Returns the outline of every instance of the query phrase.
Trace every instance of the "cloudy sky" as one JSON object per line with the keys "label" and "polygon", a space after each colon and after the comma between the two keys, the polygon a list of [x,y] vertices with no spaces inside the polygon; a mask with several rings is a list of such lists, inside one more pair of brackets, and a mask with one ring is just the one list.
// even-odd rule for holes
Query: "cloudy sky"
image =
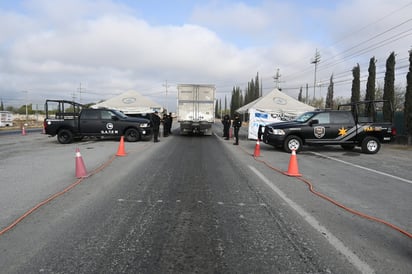
{"label": "cloudy sky", "polygon": [[[247,87],[247,83],[259,73],[265,95],[278,84],[289,96],[297,98],[300,88],[309,85],[309,96],[325,97],[329,79],[333,73],[335,84],[335,96],[349,98],[352,75],[351,70],[358,62],[361,68],[362,90],[365,89],[369,59],[374,56],[377,60],[377,83],[383,83],[386,59],[393,50],[396,54],[396,84],[404,88],[408,64],[408,52],[412,47],[412,0],[253,0],[176,0],[172,1],[108,0],[12,0],[0,2],[0,97],[5,105],[21,106],[28,102],[40,108],[46,99],[74,99],[83,103],[97,102],[114,96],[128,90],[135,90],[159,103],[172,108],[176,100],[176,85],[181,83],[216,84],[218,98],[230,97],[233,87],[238,86],[243,90]],[[320,55],[317,71],[316,90],[313,89],[315,66],[311,63],[317,49]],[[279,84],[273,78],[279,71]]]}

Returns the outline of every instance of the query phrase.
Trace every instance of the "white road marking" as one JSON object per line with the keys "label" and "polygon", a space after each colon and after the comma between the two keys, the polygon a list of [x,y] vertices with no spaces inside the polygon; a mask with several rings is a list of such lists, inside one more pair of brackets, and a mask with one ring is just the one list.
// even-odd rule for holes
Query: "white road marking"
{"label": "white road marking", "polygon": [[301,216],[305,219],[304,220],[320,233],[334,248],[345,256],[350,263],[362,273],[374,273],[374,271],[367,263],[363,261],[352,251],[347,247],[337,238],[329,231],[323,226],[311,215],[307,212],[300,206],[296,203],[287,197],[279,188],[274,185],[261,173],[253,167],[249,166],[250,169],[269,187],[287,203],[291,207]]}
{"label": "white road marking", "polygon": [[396,176],[386,173],[376,170],[365,167],[355,164],[348,162],[335,158],[318,153],[314,152],[309,152],[315,155],[339,162],[347,165],[352,166],[357,168],[362,169],[375,173],[392,178],[398,180],[411,184],[412,184],[412,180],[410,180]]}

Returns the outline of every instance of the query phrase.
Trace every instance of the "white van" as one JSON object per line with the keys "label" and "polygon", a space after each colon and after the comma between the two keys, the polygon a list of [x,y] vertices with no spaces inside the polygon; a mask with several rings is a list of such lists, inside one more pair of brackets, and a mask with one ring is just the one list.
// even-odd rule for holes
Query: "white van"
{"label": "white van", "polygon": [[13,126],[13,114],[11,112],[7,111],[0,111],[0,127],[4,127]]}

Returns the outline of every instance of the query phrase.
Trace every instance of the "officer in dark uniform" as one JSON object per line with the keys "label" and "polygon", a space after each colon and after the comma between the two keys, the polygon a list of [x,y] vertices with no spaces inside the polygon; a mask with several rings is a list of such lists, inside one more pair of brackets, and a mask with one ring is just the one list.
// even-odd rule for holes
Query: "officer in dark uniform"
{"label": "officer in dark uniform", "polygon": [[163,121],[162,119],[163,125],[163,133],[164,137],[168,137],[170,129],[169,130],[170,124],[170,119],[168,114],[166,112],[163,117]]}
{"label": "officer in dark uniform", "polygon": [[261,141],[262,139],[262,137],[264,129],[264,125],[259,125],[258,132],[258,140]]}
{"label": "officer in dark uniform", "polygon": [[231,121],[229,115],[225,114],[227,115],[224,115],[222,122],[223,126],[223,137],[226,139],[224,140],[229,140],[229,130],[231,125]]}
{"label": "officer in dark uniform", "polygon": [[159,129],[161,121],[160,117],[159,116],[157,111],[156,110],[153,114],[152,112],[151,119],[153,127],[153,132],[154,142],[159,142],[159,138],[158,140],[159,134]]}
{"label": "officer in dark uniform", "polygon": [[235,117],[233,123],[234,131],[235,141],[234,145],[238,145],[239,143],[239,130],[241,126],[241,122],[242,123],[240,118],[238,114],[235,114]]}
{"label": "officer in dark uniform", "polygon": [[168,130],[169,134],[172,134],[171,130],[172,126],[173,119],[172,114],[170,111],[169,116],[169,132]]}

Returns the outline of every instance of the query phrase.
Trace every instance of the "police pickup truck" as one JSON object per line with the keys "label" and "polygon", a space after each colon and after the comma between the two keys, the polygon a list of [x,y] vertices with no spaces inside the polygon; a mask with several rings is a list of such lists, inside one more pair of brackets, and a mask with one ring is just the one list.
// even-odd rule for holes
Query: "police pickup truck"
{"label": "police pickup truck", "polygon": [[85,106],[75,102],[63,100],[46,100],[45,106],[46,116],[44,120],[44,133],[51,136],[57,136],[58,143],[67,144],[75,140],[79,140],[86,136],[101,137],[107,137],[124,136],[125,140],[131,142],[136,142],[147,136],[151,136],[152,132],[152,128],[150,120],[142,118],[138,118],[130,117],[116,110],[108,109],[96,109],[86,108]]}
{"label": "police pickup truck", "polygon": [[282,148],[289,153],[293,150],[297,152],[301,151],[303,145],[339,145],[346,150],[352,150],[356,146],[361,147],[362,152],[368,154],[374,154],[379,151],[382,143],[392,141],[396,134],[396,130],[393,126],[392,120],[393,118],[392,111],[389,119],[383,117],[382,107],[383,101],[364,101],[348,104],[340,105],[337,110],[318,110],[307,112],[301,115],[294,120],[290,121],[269,124],[264,127],[263,138],[263,142],[267,144]]}

